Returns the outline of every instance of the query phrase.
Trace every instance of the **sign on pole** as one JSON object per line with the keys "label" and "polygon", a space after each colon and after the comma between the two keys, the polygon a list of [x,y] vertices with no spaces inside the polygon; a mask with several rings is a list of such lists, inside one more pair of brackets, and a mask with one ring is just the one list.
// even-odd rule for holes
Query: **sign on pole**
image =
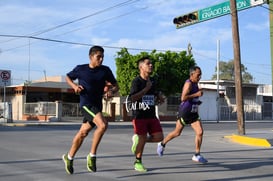
{"label": "sign on pole", "polygon": [[[222,16],[229,14],[230,14],[230,1],[228,1],[206,8],[202,9],[198,11],[199,17],[199,21],[204,21]],[[259,5],[264,3],[264,0],[237,0],[236,3],[237,11],[243,10],[251,7]]]}
{"label": "sign on pole", "polygon": [[3,86],[4,87],[4,91],[3,95],[4,94],[2,102],[4,103],[4,105],[3,114],[1,116],[5,119],[7,119],[6,108],[6,86],[12,85],[11,84],[11,71],[9,70],[0,70],[0,86]]}
{"label": "sign on pole", "polygon": [[[205,21],[212,19],[229,14],[230,14],[230,2],[229,0],[213,6],[212,6],[199,10],[179,16],[174,18],[173,22],[176,26],[176,28],[181,28],[193,24]],[[267,0],[236,0],[237,11],[243,10],[249,8],[266,3],[267,3]],[[191,15],[195,15],[193,19]]]}
{"label": "sign on pole", "polygon": [[6,86],[10,86],[11,84],[11,71],[9,70],[0,70],[0,86],[4,86],[2,87]]}

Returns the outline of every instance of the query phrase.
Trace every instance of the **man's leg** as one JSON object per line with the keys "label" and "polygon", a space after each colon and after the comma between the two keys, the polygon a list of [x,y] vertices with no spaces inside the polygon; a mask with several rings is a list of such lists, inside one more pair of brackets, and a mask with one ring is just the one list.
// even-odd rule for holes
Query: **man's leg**
{"label": "man's leg", "polygon": [[181,135],[183,128],[184,130],[184,125],[179,121],[181,120],[177,120],[175,129],[171,132],[164,138],[162,142],[158,143],[157,152],[159,156],[163,156],[164,149],[167,143],[173,139]]}
{"label": "man's leg", "polygon": [[150,143],[154,142],[158,142],[162,141],[164,137],[163,132],[163,130],[159,120],[157,119],[149,119],[148,126],[148,128],[150,128],[148,131],[149,135],[147,137],[146,142],[150,142]]}
{"label": "man's leg", "polygon": [[157,142],[158,142],[162,141],[164,137],[163,132],[155,132],[157,133],[153,133],[150,135],[146,136],[146,142],[152,143]]}
{"label": "man's leg", "polygon": [[202,122],[198,120],[198,121],[193,122],[191,125],[191,126],[193,129],[195,133],[195,151],[196,153],[200,153],[202,143],[203,137],[203,128],[201,123]]}
{"label": "man's leg", "polygon": [[95,131],[94,132],[93,137],[92,146],[90,150],[90,153],[95,155],[97,151],[97,149],[102,138],[106,130],[107,130],[108,124],[107,120],[104,118],[101,112],[100,112],[95,115],[97,116],[95,116],[93,121],[97,127]]}
{"label": "man's leg", "polygon": [[144,148],[146,143],[147,136],[145,135],[138,135],[138,140],[139,138],[138,143],[136,147],[136,150],[135,155],[137,158],[141,158],[143,153]]}
{"label": "man's leg", "polygon": [[72,144],[72,145],[69,152],[68,152],[70,157],[74,158],[75,155],[84,140],[84,139],[88,134],[91,129],[92,129],[91,125],[87,122],[88,123],[82,123],[80,130],[79,130],[73,139]]}
{"label": "man's leg", "polygon": [[164,144],[166,144],[173,139],[181,135],[182,131],[184,127],[179,120],[177,120],[175,129],[171,132],[163,139],[162,144],[166,145]]}
{"label": "man's leg", "polygon": [[146,142],[147,136],[147,120],[141,120],[133,119],[132,124],[133,122],[134,131],[134,135],[132,139],[133,143],[132,147],[131,149],[134,154],[136,159],[135,158],[134,166],[135,170],[142,172],[146,172],[148,170],[143,166],[142,161],[142,156]]}
{"label": "man's leg", "polygon": [[88,134],[88,133],[92,128],[92,126],[88,123],[83,123],[81,126],[80,130],[78,131],[73,139],[71,147],[68,153],[63,155],[62,157],[65,164],[65,168],[67,173],[69,174],[73,174],[74,171],[73,166],[73,159],[76,153],[80,147],[84,139]]}
{"label": "man's leg", "polygon": [[195,153],[192,158],[192,160],[197,162],[204,163],[209,162],[200,154],[201,148],[203,137],[203,129],[202,124],[200,120],[196,120],[198,121],[193,122],[191,125],[195,133]]}
{"label": "man's leg", "polygon": [[92,172],[96,172],[96,155],[98,147],[103,136],[106,130],[107,130],[108,124],[107,120],[103,117],[101,112],[100,112],[98,113],[97,113],[93,120],[93,122],[97,127],[93,135],[92,145],[90,149],[90,152],[87,156],[87,167],[88,171]]}
{"label": "man's leg", "polygon": [[134,161],[135,170],[142,172],[146,172],[148,170],[143,166],[142,161],[142,156],[146,142],[147,136],[146,134],[142,135],[137,135],[138,137],[138,142],[136,146],[135,156],[136,158],[135,163]]}

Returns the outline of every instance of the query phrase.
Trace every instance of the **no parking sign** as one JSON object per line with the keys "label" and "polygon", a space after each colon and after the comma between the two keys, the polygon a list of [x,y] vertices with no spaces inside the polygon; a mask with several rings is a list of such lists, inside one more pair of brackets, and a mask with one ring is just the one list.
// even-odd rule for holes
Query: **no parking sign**
{"label": "no parking sign", "polygon": [[11,84],[11,71],[9,70],[0,70],[0,86],[10,86]]}

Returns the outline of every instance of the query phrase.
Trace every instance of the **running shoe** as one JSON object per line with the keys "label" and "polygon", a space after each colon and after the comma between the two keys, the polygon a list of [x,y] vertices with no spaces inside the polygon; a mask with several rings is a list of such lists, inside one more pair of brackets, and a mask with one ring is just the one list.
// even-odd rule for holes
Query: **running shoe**
{"label": "running shoe", "polygon": [[192,160],[196,162],[203,163],[207,163],[208,161],[201,155],[193,155]]}
{"label": "running shoe", "polygon": [[73,174],[74,171],[73,166],[73,160],[69,160],[68,158],[68,154],[64,154],[62,157],[63,160],[65,164],[65,169],[68,174]]}
{"label": "running shoe", "polygon": [[163,156],[164,148],[161,143],[162,142],[159,142],[157,148],[157,152],[160,157],[162,157]]}
{"label": "running shoe", "polygon": [[137,145],[138,145],[139,139],[139,138],[137,134],[134,134],[132,138],[132,142],[133,142],[131,149],[132,153],[135,154]]}
{"label": "running shoe", "polygon": [[96,172],[96,157],[91,157],[89,153],[87,156],[87,167],[88,171],[92,172]]}
{"label": "running shoe", "polygon": [[147,172],[147,170],[143,165],[141,161],[135,161],[134,166],[136,171],[143,172]]}

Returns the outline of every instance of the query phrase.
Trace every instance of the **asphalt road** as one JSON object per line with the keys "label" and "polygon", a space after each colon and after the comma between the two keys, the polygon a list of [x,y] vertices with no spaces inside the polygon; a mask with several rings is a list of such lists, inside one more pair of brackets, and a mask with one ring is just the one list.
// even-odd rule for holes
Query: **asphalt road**
{"label": "asphalt road", "polygon": [[[226,138],[227,135],[237,134],[237,122],[226,122],[212,123],[204,123],[204,139],[202,149],[202,154],[210,161],[206,164],[199,164],[191,161],[194,148],[194,135],[191,127],[186,127],[181,136],[168,143],[163,157],[158,157],[156,153],[156,144],[151,143],[146,145],[143,157],[143,164],[148,168],[148,172],[142,173],[135,171],[133,167],[134,157],[130,150],[133,131],[132,127],[130,123],[111,123],[107,132],[104,136],[98,151],[97,164],[97,173],[89,173],[86,168],[86,156],[90,149],[90,142],[92,137],[92,133],[89,134],[76,156],[74,163],[74,174],[70,175],[66,174],[61,156],[68,151],[73,137],[81,124],[41,124],[37,125],[33,124],[29,125],[15,124],[1,124],[0,129],[0,181],[60,181],[64,180],[68,181],[72,180],[83,181],[87,180],[98,181],[128,180],[133,181],[141,180],[158,181],[164,181],[168,180],[175,181],[181,180],[190,181],[241,181],[245,180],[250,181],[272,181],[273,177],[273,160],[272,147],[263,147],[244,145],[233,142]],[[246,122],[246,135],[265,137],[269,139],[273,139],[273,122],[257,122]],[[175,122],[162,123],[165,135],[173,129]]]}

